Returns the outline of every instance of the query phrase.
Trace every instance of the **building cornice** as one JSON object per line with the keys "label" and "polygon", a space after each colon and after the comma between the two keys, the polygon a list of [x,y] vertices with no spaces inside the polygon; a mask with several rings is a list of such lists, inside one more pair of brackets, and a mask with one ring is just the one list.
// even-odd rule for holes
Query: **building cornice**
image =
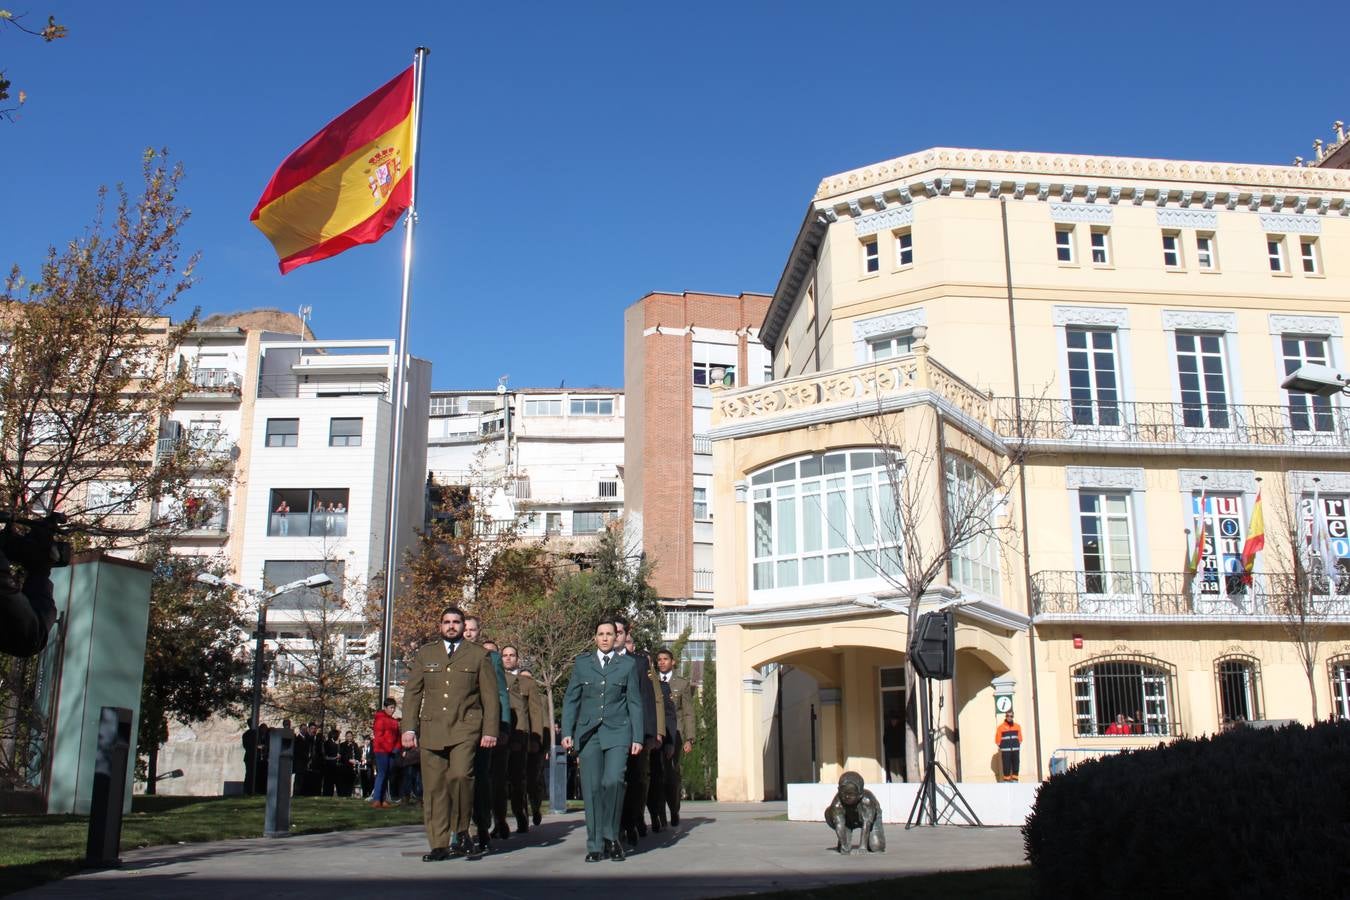
{"label": "building cornice", "polygon": [[1286,233],[1320,233],[1320,215],[1350,216],[1350,170],[1289,166],[946,148],[934,148],[828,177],[821,182],[797,236],[761,327],[762,342],[771,349],[777,344],[829,225],[850,218],[855,230],[888,220],[909,219],[911,206],[940,196],[1050,203],[1057,221],[1108,222],[1113,214],[1099,210],[1121,204],[1158,208],[1161,221],[1181,223],[1170,227],[1207,227],[1217,209],[1259,214]]}
{"label": "building cornice", "polygon": [[888,616],[897,614],[890,609],[852,597],[838,597],[821,600],[743,606],[711,610],[708,614],[714,628],[730,625],[761,627],[774,625],[866,616]]}

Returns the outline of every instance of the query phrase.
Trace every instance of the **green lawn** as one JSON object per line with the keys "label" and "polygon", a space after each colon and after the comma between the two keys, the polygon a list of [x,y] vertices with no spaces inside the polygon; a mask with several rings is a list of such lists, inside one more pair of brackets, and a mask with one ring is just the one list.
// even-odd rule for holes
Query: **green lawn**
{"label": "green lawn", "polygon": [[1036,897],[1034,877],[1030,866],[1017,866],[954,872],[947,872],[867,882],[840,884],[823,888],[755,894],[756,900],[771,898],[775,900],[892,900],[909,897],[930,897],[945,900],[1031,900]]}
{"label": "green lawn", "polygon": [[[188,843],[263,836],[265,797],[198,798],[136,796],[131,813],[123,819],[122,850],[165,844]],[[0,894],[15,892],[79,871],[86,851],[88,824],[86,816],[30,816],[0,815]],[[292,798],[291,833],[304,834],[423,823],[421,806],[373,810],[362,799]]]}

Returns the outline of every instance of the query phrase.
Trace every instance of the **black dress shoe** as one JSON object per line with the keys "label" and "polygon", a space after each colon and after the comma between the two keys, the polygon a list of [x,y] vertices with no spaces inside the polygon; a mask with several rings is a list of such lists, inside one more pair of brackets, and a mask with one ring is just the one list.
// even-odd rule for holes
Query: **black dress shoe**
{"label": "black dress shoe", "polygon": [[585,862],[598,862],[604,858],[600,852],[588,852],[585,857]]}
{"label": "black dress shoe", "polygon": [[529,825],[527,820],[523,818],[517,820],[517,825],[515,833],[520,834],[525,834],[529,832]]}
{"label": "black dress shoe", "polygon": [[624,861],[626,857],[621,841],[614,841],[611,846],[610,859],[614,861]]}
{"label": "black dress shoe", "polygon": [[490,843],[487,834],[483,831],[479,831],[475,843],[475,851],[481,855],[490,852]]}
{"label": "black dress shoe", "polygon": [[451,859],[451,854],[449,848],[434,848],[428,853],[423,855],[422,860],[428,862],[443,861]]}
{"label": "black dress shoe", "polygon": [[679,814],[673,811],[670,816],[669,821],[670,826],[675,827],[679,825],[680,821]]}
{"label": "black dress shoe", "polygon": [[533,825],[537,827],[537,826],[541,825],[542,819],[541,811],[537,809],[533,811],[533,818],[532,816]]}
{"label": "black dress shoe", "polygon": [[452,856],[472,857],[476,857],[480,854],[474,843],[471,839],[468,832],[460,832],[456,837],[451,849]]}

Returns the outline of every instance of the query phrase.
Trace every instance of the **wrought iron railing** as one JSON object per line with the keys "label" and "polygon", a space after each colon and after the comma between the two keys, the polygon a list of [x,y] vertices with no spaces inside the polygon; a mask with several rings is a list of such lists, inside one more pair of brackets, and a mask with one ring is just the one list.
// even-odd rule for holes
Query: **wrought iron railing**
{"label": "wrought iron railing", "polygon": [[1350,417],[1337,408],[1310,405],[1301,400],[1289,405],[1255,405],[1220,403],[1119,402],[1115,401],[1001,397],[994,400],[995,429],[1005,437],[1017,437],[1019,424],[1023,438],[1033,441],[1120,445],[1125,444],[1231,447],[1235,445],[1280,448],[1350,447]]}
{"label": "wrought iron railing", "polygon": [[242,377],[239,373],[223,368],[198,368],[191,371],[192,392],[215,392],[239,394],[242,386]]}
{"label": "wrought iron railing", "polygon": [[1032,608],[1035,615],[1061,615],[1112,618],[1159,616],[1204,616],[1221,617],[1244,616],[1350,616],[1350,576],[1340,575],[1331,579],[1255,572],[1249,583],[1239,574],[1164,572],[1094,572],[1067,570],[1045,570],[1032,575]]}

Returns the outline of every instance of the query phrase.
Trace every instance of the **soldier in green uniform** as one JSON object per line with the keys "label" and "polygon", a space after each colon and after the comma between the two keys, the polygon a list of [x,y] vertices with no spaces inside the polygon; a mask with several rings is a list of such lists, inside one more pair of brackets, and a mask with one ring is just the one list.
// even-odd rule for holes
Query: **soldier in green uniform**
{"label": "soldier in green uniform", "polygon": [[662,649],[657,653],[656,662],[659,675],[676,709],[676,726],[674,730],[674,740],[667,757],[668,766],[664,771],[664,803],[669,809],[669,824],[676,827],[679,823],[682,773],[681,766],[682,756],[690,752],[696,737],[694,698],[689,679],[674,673],[675,660],[670,650]]}
{"label": "soldier in green uniform", "polygon": [[424,790],[424,819],[430,852],[422,857],[426,862],[451,859],[451,836],[456,836],[454,856],[473,852],[469,835],[474,789],[474,756],[476,749],[496,746],[500,719],[498,683],[489,655],[480,647],[463,639],[464,615],[456,606],[444,608],[439,622],[440,638],[421,647],[412,657],[404,697],[404,744],[419,747]]}
{"label": "soldier in green uniform", "polygon": [[615,629],[612,621],[602,621],[595,626],[595,650],[577,656],[563,702],[562,748],[578,752],[587,830],[587,862],[597,862],[607,853],[612,860],[623,861],[624,853],[619,836],[619,819],[627,758],[642,753],[644,718],[639,675],[633,658],[615,653]]}

